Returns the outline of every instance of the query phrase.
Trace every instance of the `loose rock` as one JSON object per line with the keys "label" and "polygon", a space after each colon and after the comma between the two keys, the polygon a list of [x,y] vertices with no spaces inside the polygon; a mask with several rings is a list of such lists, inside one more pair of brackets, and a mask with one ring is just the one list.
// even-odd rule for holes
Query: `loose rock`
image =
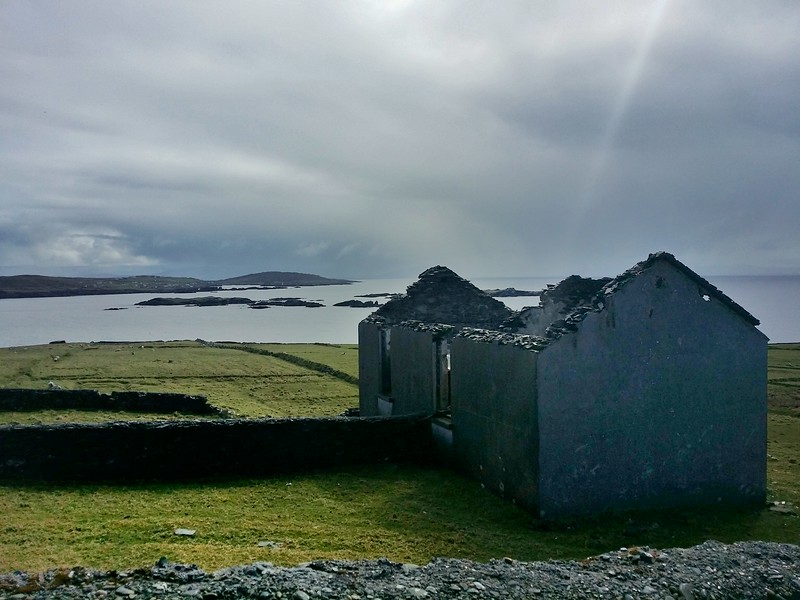
{"label": "loose rock", "polygon": [[[207,573],[193,565],[176,564],[162,558],[152,568],[121,572],[84,569],[55,569],[41,574],[17,572],[0,575],[0,600],[27,598],[61,600],[91,597],[124,598],[279,598],[296,600],[446,598],[545,598],[550,599],[617,598],[628,599],[648,597],[687,600],[706,598],[800,598],[800,545],[745,541],[728,545],[711,541],[686,549],[625,548],[580,561],[551,561],[528,563],[504,559],[478,563],[457,559],[438,558],[423,566],[397,563],[384,559],[360,561],[314,561],[301,566],[281,568],[262,562]],[[651,555],[652,561],[630,558],[645,553]]]}

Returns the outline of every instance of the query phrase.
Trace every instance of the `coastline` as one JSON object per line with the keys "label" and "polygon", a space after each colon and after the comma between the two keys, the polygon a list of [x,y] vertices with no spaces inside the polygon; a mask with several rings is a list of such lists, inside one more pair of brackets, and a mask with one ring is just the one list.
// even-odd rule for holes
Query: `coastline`
{"label": "coastline", "polygon": [[0,299],[7,299],[137,294],[142,293],[165,293],[180,294],[204,292],[217,292],[233,286],[252,286],[246,289],[286,289],[290,287],[311,287],[331,285],[348,285],[356,282],[352,280],[328,278],[311,274],[287,272],[264,272],[217,280],[203,280],[187,277],[142,276],[124,277],[56,277],[28,275],[0,276]]}
{"label": "coastline", "polygon": [[[0,301],[0,347],[45,344],[52,340],[88,341],[97,340],[119,341],[128,340],[190,339],[227,340],[243,342],[310,343],[357,343],[358,322],[374,311],[376,307],[354,308],[334,307],[338,303],[373,294],[402,294],[410,282],[406,279],[363,280],[347,285],[310,286],[287,293],[281,290],[256,289],[245,293],[230,288],[212,294],[221,298],[246,295],[251,301],[272,300],[276,297],[291,295],[322,303],[326,306],[313,309],[287,306],[266,310],[250,310],[241,305],[194,307],[136,307],[137,302],[151,300],[153,296],[166,294],[139,293],[5,299]],[[770,338],[770,343],[795,343],[800,341],[800,315],[790,300],[800,296],[800,277],[711,277],[710,281],[761,321],[760,330]],[[477,279],[474,283],[482,289],[502,289],[510,287],[529,290],[542,289],[552,278]],[[537,299],[529,297],[498,298],[515,310],[536,303]],[[203,294],[169,294],[186,299]]]}

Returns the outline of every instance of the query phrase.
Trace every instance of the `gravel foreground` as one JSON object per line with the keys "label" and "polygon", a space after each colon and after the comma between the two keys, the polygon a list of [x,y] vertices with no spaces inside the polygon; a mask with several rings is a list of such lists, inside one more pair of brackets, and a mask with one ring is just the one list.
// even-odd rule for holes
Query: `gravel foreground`
{"label": "gravel foreground", "polygon": [[196,598],[205,600],[239,598],[251,598],[303,600],[318,599],[512,598],[540,599],[615,598],[626,600],[653,598],[681,600],[739,598],[767,598],[800,600],[800,545],[745,541],[728,545],[711,541],[686,549],[624,548],[580,561],[519,562],[508,558],[482,563],[456,559],[436,559],[424,566],[396,563],[384,559],[361,561],[316,561],[285,569],[261,562],[207,573],[193,565],[174,564],[162,557],[153,567],[123,572],[90,570],[79,567],[36,574],[17,572],[0,575],[0,598],[12,600],[35,599],[107,598],[113,600],[129,598]]}

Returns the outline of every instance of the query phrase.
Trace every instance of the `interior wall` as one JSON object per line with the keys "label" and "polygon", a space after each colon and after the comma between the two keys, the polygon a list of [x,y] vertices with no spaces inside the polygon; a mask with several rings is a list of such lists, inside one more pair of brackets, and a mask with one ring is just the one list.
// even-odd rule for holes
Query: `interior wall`
{"label": "interior wall", "polygon": [[538,430],[536,388],[537,356],[535,352],[520,346],[475,341],[457,336],[451,345],[451,389],[453,440],[453,451],[456,461],[467,474],[478,479],[487,489],[531,511],[538,507]]}

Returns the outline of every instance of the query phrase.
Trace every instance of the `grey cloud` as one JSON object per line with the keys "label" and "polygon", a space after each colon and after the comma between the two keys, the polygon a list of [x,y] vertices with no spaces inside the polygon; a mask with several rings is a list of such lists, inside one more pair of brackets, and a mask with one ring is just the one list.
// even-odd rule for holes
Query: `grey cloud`
{"label": "grey cloud", "polygon": [[[0,239],[0,269],[37,271],[80,268],[135,269],[225,275],[247,270],[292,269],[349,277],[415,274],[431,264],[444,263],[473,275],[590,272],[613,274],[655,249],[669,250],[702,272],[800,272],[800,249],[797,245],[800,129],[794,104],[800,90],[798,26],[800,10],[794,3],[659,0],[608,5],[578,1],[558,3],[415,2],[263,3],[170,2],[37,4],[13,0],[0,6],[0,128],[0,227],[14,232]],[[37,230],[64,244],[63,262],[36,243]],[[660,15],[650,40],[646,36],[652,15]]]}

